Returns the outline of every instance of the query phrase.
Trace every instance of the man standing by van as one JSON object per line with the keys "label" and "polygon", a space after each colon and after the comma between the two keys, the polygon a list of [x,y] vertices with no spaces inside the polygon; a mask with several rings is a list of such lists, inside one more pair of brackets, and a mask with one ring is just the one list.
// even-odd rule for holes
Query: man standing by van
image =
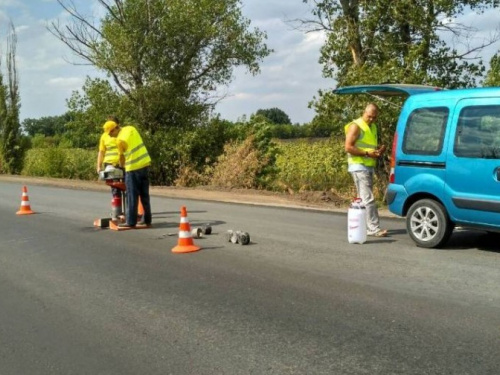
{"label": "man standing by van", "polygon": [[358,194],[366,208],[367,214],[367,232],[368,236],[383,237],[387,236],[387,230],[380,229],[378,210],[373,192],[373,181],[374,171],[377,160],[385,151],[385,146],[378,147],[376,119],[378,115],[378,107],[374,104],[370,103],[366,107],[361,117],[349,123],[345,126],[345,132],[346,136],[345,145],[345,150],[348,155],[348,170],[352,175]]}

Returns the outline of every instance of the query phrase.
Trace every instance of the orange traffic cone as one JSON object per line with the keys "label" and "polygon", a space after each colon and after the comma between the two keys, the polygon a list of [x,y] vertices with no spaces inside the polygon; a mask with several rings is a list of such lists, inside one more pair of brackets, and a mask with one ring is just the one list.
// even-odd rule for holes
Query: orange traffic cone
{"label": "orange traffic cone", "polygon": [[27,187],[23,185],[22,194],[22,199],[20,209],[16,214],[19,215],[23,215],[34,214],[30,207],[29,200],[27,192]]}
{"label": "orange traffic cone", "polygon": [[201,249],[201,247],[194,245],[192,236],[191,229],[187,215],[187,211],[185,206],[181,206],[181,217],[180,221],[179,234],[178,245],[173,248],[171,252],[178,253],[184,253],[193,252],[197,251]]}
{"label": "orange traffic cone", "polygon": [[137,213],[138,221],[140,221],[143,217],[144,213],[144,209],[140,197],[138,200],[138,215]]}

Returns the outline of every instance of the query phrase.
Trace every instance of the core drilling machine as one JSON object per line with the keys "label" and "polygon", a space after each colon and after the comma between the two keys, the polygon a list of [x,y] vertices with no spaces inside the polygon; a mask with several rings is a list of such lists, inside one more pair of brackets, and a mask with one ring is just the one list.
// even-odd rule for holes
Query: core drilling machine
{"label": "core drilling machine", "polygon": [[109,227],[109,221],[120,222],[124,222],[125,218],[124,214],[126,211],[126,187],[124,181],[124,172],[122,169],[107,165],[104,171],[99,172],[99,180],[104,180],[107,185],[113,188],[113,196],[111,202],[111,218],[102,218],[94,221],[94,225],[103,228]]}

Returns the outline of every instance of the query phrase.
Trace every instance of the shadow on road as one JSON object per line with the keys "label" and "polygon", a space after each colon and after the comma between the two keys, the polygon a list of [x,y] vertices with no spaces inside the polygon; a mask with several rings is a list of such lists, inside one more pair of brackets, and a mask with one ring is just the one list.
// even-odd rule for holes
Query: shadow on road
{"label": "shadow on road", "polygon": [[[446,245],[441,250],[479,250],[500,253],[500,233],[495,233],[472,229],[456,228]],[[395,242],[392,240],[388,240],[393,236],[400,236],[398,235],[408,236],[408,233],[406,229],[390,229],[386,238],[375,239],[370,242]],[[438,250],[440,249],[429,249],[432,250]],[[410,238],[410,242],[413,243],[413,242]]]}
{"label": "shadow on road", "polygon": [[500,234],[484,232],[485,231],[473,230],[459,229],[455,230],[448,243],[443,249],[450,250],[466,250],[475,249],[493,252],[500,253]]}

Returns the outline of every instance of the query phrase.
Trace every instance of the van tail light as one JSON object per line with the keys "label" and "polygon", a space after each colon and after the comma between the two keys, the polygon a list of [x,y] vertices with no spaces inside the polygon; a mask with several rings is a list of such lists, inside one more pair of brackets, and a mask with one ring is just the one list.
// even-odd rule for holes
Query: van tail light
{"label": "van tail light", "polygon": [[396,155],[396,151],[398,135],[397,132],[394,135],[391,153],[390,164],[390,173],[389,182],[394,184],[395,180],[395,175]]}

